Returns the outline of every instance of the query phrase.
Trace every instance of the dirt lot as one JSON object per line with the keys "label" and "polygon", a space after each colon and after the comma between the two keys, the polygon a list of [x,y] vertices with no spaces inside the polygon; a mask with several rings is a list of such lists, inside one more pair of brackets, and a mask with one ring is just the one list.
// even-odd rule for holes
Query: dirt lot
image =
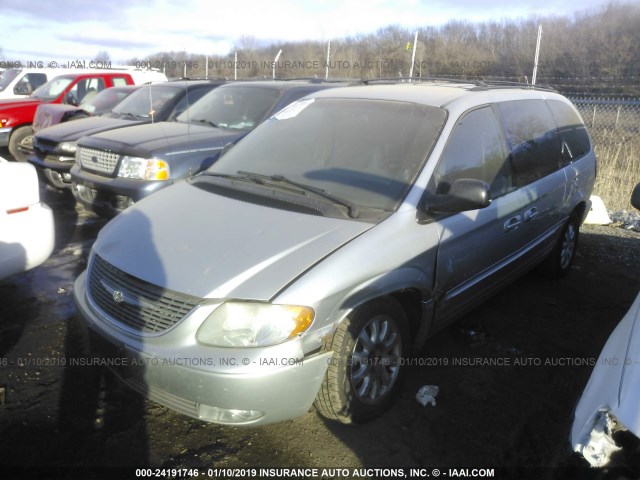
{"label": "dirt lot", "polygon": [[[354,428],[323,421],[314,411],[294,420],[260,428],[234,428],[202,423],[141,399],[99,368],[63,365],[66,359],[79,355],[81,347],[74,321],[73,280],[84,269],[88,251],[104,221],[76,207],[68,196],[43,190],[44,199],[55,209],[58,232],[56,252],[42,267],[0,283],[0,390],[0,466],[0,478],[135,478],[135,467],[185,468],[247,468],[272,467],[333,469],[349,468],[348,476],[385,477],[390,473],[376,468],[422,468],[435,478],[437,468],[445,479],[461,471],[454,469],[495,468],[495,478],[581,478],[597,476],[569,451],[568,437],[574,407],[605,340],[631,304],[640,287],[640,234],[613,227],[583,227],[576,267],[566,280],[551,282],[532,272],[448,329],[431,338],[413,366],[407,368],[403,390],[393,409],[380,419]],[[423,407],[414,398],[421,385],[439,385],[438,405]],[[503,365],[483,366],[488,359],[502,359]],[[334,471],[327,475],[343,479],[346,472]],[[216,478],[230,477],[218,471]]]}

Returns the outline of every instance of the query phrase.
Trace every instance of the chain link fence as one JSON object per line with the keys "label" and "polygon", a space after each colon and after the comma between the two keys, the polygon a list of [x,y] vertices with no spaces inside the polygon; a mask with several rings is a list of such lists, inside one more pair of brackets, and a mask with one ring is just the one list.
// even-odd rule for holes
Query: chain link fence
{"label": "chain link fence", "polygon": [[590,132],[598,160],[598,176],[593,194],[600,196],[604,201],[607,208],[611,212],[633,211],[629,201],[633,189],[640,180],[640,105],[640,99],[627,99],[598,97],[569,97],[581,114]]}
{"label": "chain link fence", "polygon": [[574,97],[569,97],[581,114],[591,133],[596,134],[613,130],[620,130],[635,133],[640,132],[640,99],[617,99]]}

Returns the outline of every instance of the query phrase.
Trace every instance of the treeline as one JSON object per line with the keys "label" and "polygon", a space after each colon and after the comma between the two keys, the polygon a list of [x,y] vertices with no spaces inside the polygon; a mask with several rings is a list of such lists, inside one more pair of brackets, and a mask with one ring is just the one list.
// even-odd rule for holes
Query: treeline
{"label": "treeline", "polygon": [[[551,85],[566,93],[601,93],[638,96],[640,89],[637,85],[640,77],[640,3],[612,3],[600,10],[576,14],[572,17],[555,16],[473,23],[462,21],[451,21],[441,26],[426,26],[419,29],[413,76],[439,76],[481,79],[501,79],[526,83],[531,81],[538,28],[542,24],[542,38],[537,83]],[[271,78],[274,72],[277,78],[317,77],[370,79],[384,77],[408,77],[412,69],[411,59],[415,32],[400,26],[389,26],[369,34],[331,40],[329,60],[327,64],[327,44],[315,41],[287,42],[265,45],[251,37],[242,37],[229,55],[197,55],[184,52],[164,52],[131,61],[161,68],[171,77],[220,77],[232,79]],[[282,54],[273,62],[280,49]]]}

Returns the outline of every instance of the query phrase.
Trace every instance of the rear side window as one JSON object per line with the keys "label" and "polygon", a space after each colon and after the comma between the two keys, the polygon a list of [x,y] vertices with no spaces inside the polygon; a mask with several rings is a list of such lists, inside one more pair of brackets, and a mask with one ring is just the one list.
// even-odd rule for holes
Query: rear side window
{"label": "rear side window", "polygon": [[508,143],[512,153],[512,164],[515,186],[520,187],[526,185],[554,172],[563,166],[561,154],[561,144],[551,112],[543,100],[520,100],[499,103],[498,105]]}
{"label": "rear side window", "polygon": [[124,86],[128,85],[128,83],[127,78],[123,77],[112,77],[112,80],[113,86],[119,87],[120,86]]}
{"label": "rear side window", "polygon": [[547,103],[551,111],[558,129],[559,136],[562,143],[561,150],[562,158],[564,166],[580,158],[591,151],[591,142],[586,128],[579,116],[570,106],[563,102],[556,100],[548,100]]}
{"label": "rear side window", "polygon": [[512,174],[508,155],[508,151],[491,107],[484,107],[465,114],[458,122],[453,131],[433,177],[435,181],[435,194],[446,194],[454,181],[460,179],[472,179],[481,180],[489,184],[492,198],[496,198],[508,192],[512,185]]}

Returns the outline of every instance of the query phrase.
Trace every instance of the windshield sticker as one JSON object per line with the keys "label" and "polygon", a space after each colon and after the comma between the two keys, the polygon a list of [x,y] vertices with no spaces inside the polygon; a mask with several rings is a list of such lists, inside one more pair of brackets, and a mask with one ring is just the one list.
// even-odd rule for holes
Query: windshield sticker
{"label": "windshield sticker", "polygon": [[295,117],[312,103],[314,102],[314,98],[297,101],[291,104],[273,116],[277,119],[282,120],[289,119]]}

